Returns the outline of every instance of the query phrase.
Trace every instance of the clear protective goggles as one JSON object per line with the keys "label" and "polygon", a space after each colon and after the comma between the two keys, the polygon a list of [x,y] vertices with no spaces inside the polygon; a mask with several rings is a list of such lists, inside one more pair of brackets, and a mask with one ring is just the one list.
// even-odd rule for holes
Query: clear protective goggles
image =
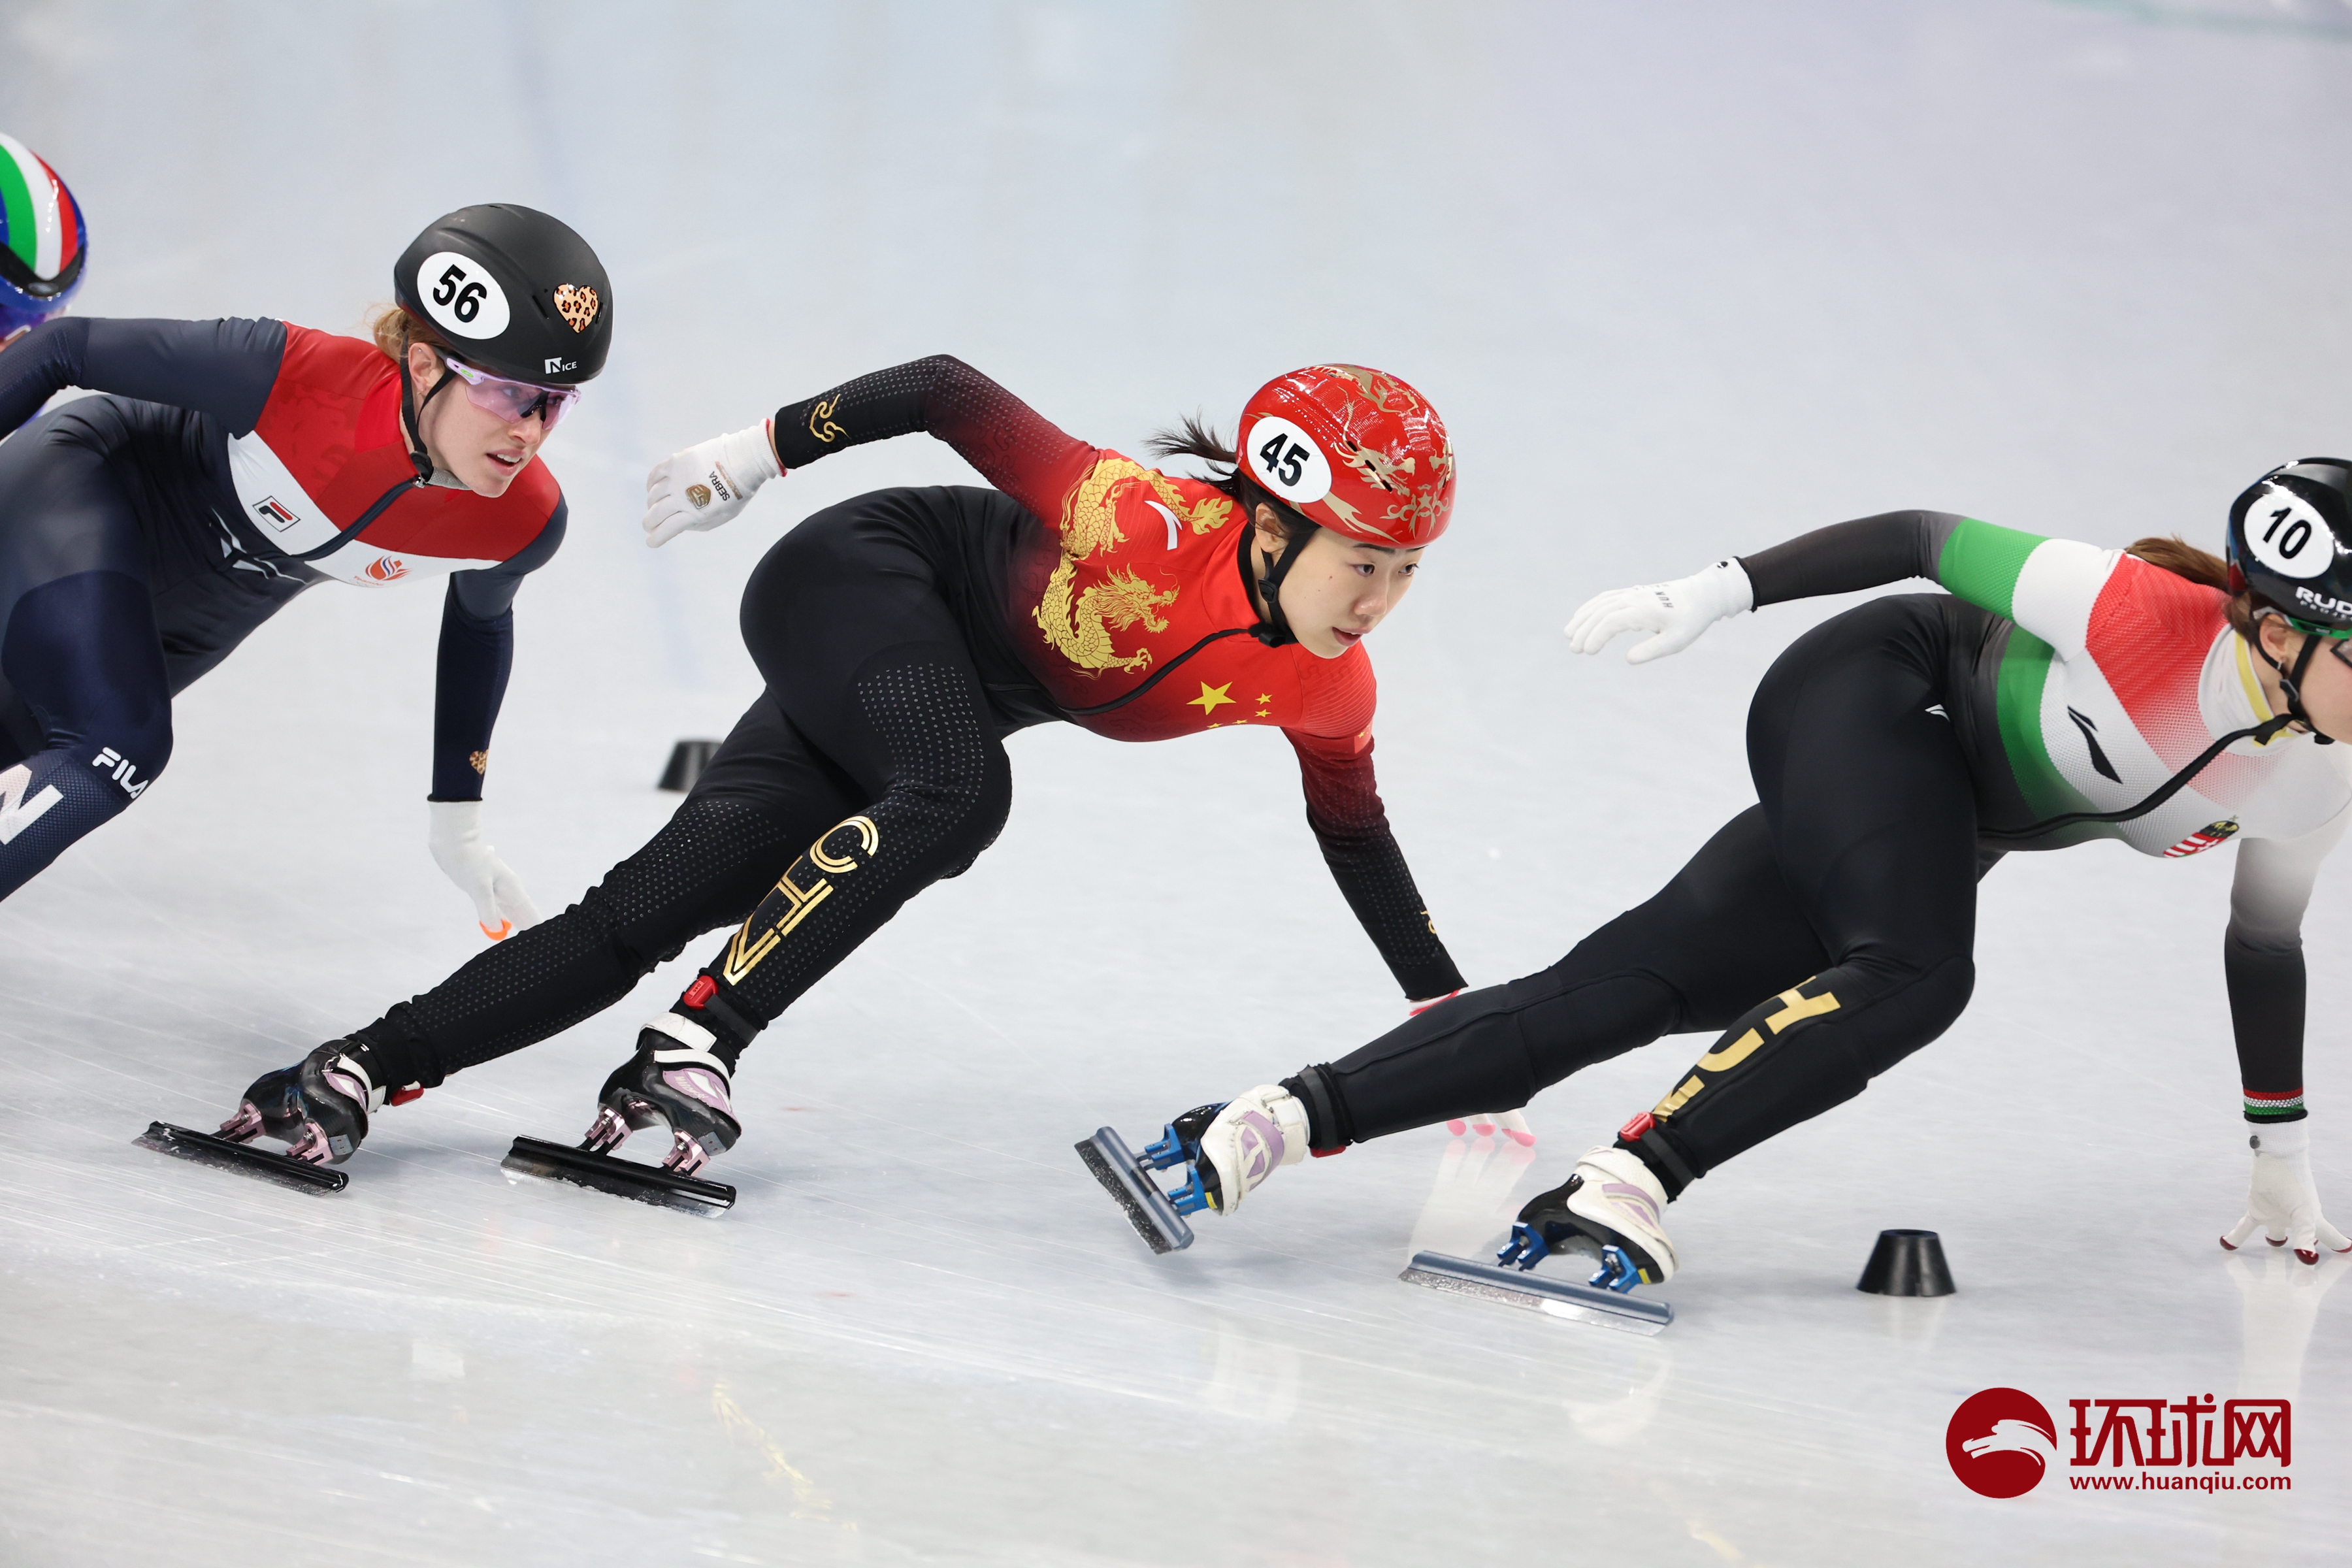
{"label": "clear protective goggles", "polygon": [[446,353],[441,356],[450,370],[465,384],[467,398],[473,405],[509,423],[520,422],[537,415],[542,417],[544,429],[551,432],[582,396],[581,388],[551,386],[499,377]]}

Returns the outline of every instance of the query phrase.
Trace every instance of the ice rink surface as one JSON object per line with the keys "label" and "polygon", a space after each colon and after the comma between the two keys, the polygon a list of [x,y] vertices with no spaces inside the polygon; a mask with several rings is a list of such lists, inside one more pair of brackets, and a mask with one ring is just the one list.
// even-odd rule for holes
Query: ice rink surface
{"label": "ice rink surface", "polygon": [[[129,1142],[152,1117],[210,1126],[249,1080],[440,978],[481,941],[423,844],[438,590],[312,592],[181,700],[170,773],[0,910],[0,1562],[14,1564],[830,1563],[1330,1568],[1439,1563],[2269,1564],[2343,1561],[2352,1523],[2352,1265],[2222,1254],[2248,1169],[2219,959],[2230,851],[2169,864],[2106,845],[2006,862],[1984,887],[1977,999],[1958,1026],[1852,1103],[1725,1167],[1676,1205],[1675,1326],[1647,1341],[1458,1301],[1395,1283],[1415,1247],[1470,1251],[1688,1064],[1700,1041],[1668,1039],[1540,1096],[1534,1156],[1430,1128],[1286,1173],[1186,1255],[1150,1258],[1069,1150],[1104,1121],[1130,1132],[1357,1046],[1402,1016],[1393,986],[1320,867],[1280,740],[1234,731],[1137,750],[1054,727],[1017,737],[1013,823],[976,869],[921,898],[746,1057],[735,1211],[703,1221],[500,1173],[513,1134],[576,1138],[603,1078],[714,937],[608,1015],[383,1115],[340,1196],[315,1199],[156,1157]],[[414,231],[459,204],[519,199],[572,221],[610,266],[618,337],[611,369],[547,451],[572,504],[569,543],[520,596],[518,658],[488,784],[491,836],[551,910],[650,835],[676,802],[650,786],[674,738],[719,734],[757,688],[733,616],[748,567],[800,515],[866,488],[970,479],[951,452],[919,437],[846,454],[772,489],[729,531],[645,551],[635,505],[650,461],[858,372],[951,351],[1086,437],[1121,448],[1195,407],[1223,424],[1268,374],[1334,357],[1394,369],[1445,411],[1463,468],[1455,526],[1377,643],[1381,780],[1401,839],[1462,966],[1480,984],[1536,969],[1661,883],[1751,793],[1739,744],[1746,698],[1774,652],[1843,601],[1774,608],[1649,668],[1569,656],[1558,626],[1583,597],[1871,510],[1925,505],[2112,545],[2173,530],[2216,546],[2230,498],[2274,461],[2352,447],[2352,10],[2334,0],[1822,0],[1623,5],[13,5],[0,9],[0,120],[72,182],[94,234],[87,314],[268,315],[352,331]],[[2070,1398],[2292,1397],[2291,1493],[1973,1495],[1942,1457],[1954,1406],[1988,1385]],[[2311,913],[2315,1163],[2339,1223],[2352,1217],[2352,900],[2338,875]],[[1961,1289],[1936,1302],[1872,1299],[1853,1284],[1882,1226],[1938,1229]]]}

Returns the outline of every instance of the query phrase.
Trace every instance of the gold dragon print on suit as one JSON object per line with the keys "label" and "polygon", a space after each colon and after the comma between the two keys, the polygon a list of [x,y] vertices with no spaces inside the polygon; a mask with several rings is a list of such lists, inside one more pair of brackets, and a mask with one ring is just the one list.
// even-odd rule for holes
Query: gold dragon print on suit
{"label": "gold dragon print on suit", "polygon": [[[869,860],[878,847],[879,830],[869,817],[856,815],[828,830],[784,874],[732,939],[722,966],[722,978],[730,985],[738,984],[834,891],[833,879],[860,870],[859,850]],[[840,844],[841,854],[829,852],[827,847],[845,833],[854,835],[854,843]]]}
{"label": "gold dragon print on suit", "polygon": [[1118,499],[1133,485],[1142,484],[1198,536],[1222,527],[1233,515],[1234,502],[1219,495],[1191,500],[1165,475],[1120,457],[1108,455],[1097,461],[1065,502],[1060,528],[1063,552],[1033,617],[1050,646],[1087,674],[1110,669],[1132,672],[1147,668],[1152,658],[1148,647],[1122,657],[1110,636],[1140,623],[1149,633],[1165,630],[1167,623],[1154,613],[1177,600],[1178,590],[1159,591],[1134,572],[1110,572],[1080,593],[1076,586],[1078,563],[1125,542],[1117,516]]}
{"label": "gold dragon print on suit", "polygon": [[1152,657],[1148,647],[1124,657],[1118,653],[1110,634],[1140,623],[1150,633],[1165,630],[1168,623],[1153,612],[1176,601],[1178,590],[1158,591],[1135,573],[1112,572],[1072,600],[1076,562],[1065,554],[1051,577],[1034,617],[1050,644],[1087,675],[1112,668],[1133,673],[1149,667]]}

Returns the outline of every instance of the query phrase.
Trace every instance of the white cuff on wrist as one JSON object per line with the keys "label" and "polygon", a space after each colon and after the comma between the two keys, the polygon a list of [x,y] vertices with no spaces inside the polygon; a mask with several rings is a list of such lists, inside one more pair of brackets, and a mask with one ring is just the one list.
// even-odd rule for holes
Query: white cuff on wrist
{"label": "white cuff on wrist", "polygon": [[2310,1144],[2308,1117],[2291,1122],[2259,1125],[2253,1131],[2250,1142],[2258,1154],[2279,1158],[2293,1158],[2308,1153]]}

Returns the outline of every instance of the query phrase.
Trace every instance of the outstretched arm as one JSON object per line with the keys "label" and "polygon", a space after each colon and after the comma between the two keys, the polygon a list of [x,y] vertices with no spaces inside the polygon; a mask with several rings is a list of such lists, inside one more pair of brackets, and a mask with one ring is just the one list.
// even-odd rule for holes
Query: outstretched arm
{"label": "outstretched arm", "polygon": [[2293,841],[2249,839],[2239,844],[2223,957],[2247,1121],[2254,1158],[2246,1213],[2221,1239],[2232,1250],[2261,1230],[2274,1246],[2290,1242],[2304,1263],[2315,1263],[2319,1250],[2352,1251],[2352,1243],[2325,1219],[2310,1172],[2308,1115],[2304,1096],[2303,1062],[2306,984],[2299,926],[2322,861],[2343,836],[2350,812]]}
{"label": "outstretched arm", "polygon": [[0,357],[0,437],[12,432],[33,416],[56,393],[70,385],[174,405],[211,415],[239,436],[249,433],[267,402],[283,356],[287,331],[280,321],[236,319],[189,321],[59,317],[33,329]]}
{"label": "outstretched arm", "polygon": [[2231,1017],[2249,1121],[2301,1121],[2306,978],[2299,928],[2322,862],[2344,834],[2348,814],[2342,814],[2320,828],[2295,840],[2245,839],[2238,847],[2223,953]]}
{"label": "outstretched arm", "polygon": [[446,593],[437,658],[432,790],[428,797],[429,847],[436,863],[473,900],[483,932],[495,939],[537,922],[540,915],[519,879],[484,837],[479,816],[490,741],[510,673],[513,644],[512,601],[523,576],[551,557],[561,543],[567,525],[567,506],[561,500],[537,539],[499,566],[453,574]]}
{"label": "outstretched arm", "polygon": [[1338,886],[1408,997],[1419,1001],[1444,996],[1465,984],[1439,936],[1387,820],[1377,788],[1368,737],[1359,751],[1352,741],[1335,741],[1286,730],[1299,759],[1310,826]]}
{"label": "outstretched arm", "polygon": [[922,431],[948,443],[991,483],[1050,524],[1058,521],[1063,500],[1095,465],[1099,449],[1067,435],[999,384],[952,356],[936,355],[858,377],[777,411],[770,421],[677,453],[649,474],[645,528],[656,546],[686,531],[706,531],[732,518],[765,481],[850,447]]}
{"label": "outstretched arm", "polygon": [[1066,434],[998,384],[951,355],[936,355],[854,379],[817,396],[778,409],[773,423],[775,450],[784,468],[803,466],[841,447],[920,431],[946,442],[990,482],[1050,524],[1057,519],[1063,499],[1095,463],[1098,449]]}
{"label": "outstretched arm", "polygon": [[1617,590],[1596,596],[1579,609],[1566,629],[1576,652],[1596,654],[1622,631],[1646,630],[1654,635],[1629,648],[1628,662],[1639,664],[1680,651],[1716,620],[1749,609],[1789,600],[1858,591],[1916,577],[1936,579],[1963,596],[1977,598],[1955,575],[1972,584],[1987,574],[1978,556],[2005,556],[2000,541],[2026,541],[2028,551],[2041,540],[1946,513],[1914,510],[1885,513],[1825,527],[1748,556],[1727,559],[1686,578]]}
{"label": "outstretched arm", "polygon": [[1890,512],[1824,527],[1738,560],[1752,585],[1754,605],[1759,606],[1801,598],[1858,591],[1913,578],[1937,579],[1943,552],[1958,527],[1968,520],[1953,514],[1916,510]]}

